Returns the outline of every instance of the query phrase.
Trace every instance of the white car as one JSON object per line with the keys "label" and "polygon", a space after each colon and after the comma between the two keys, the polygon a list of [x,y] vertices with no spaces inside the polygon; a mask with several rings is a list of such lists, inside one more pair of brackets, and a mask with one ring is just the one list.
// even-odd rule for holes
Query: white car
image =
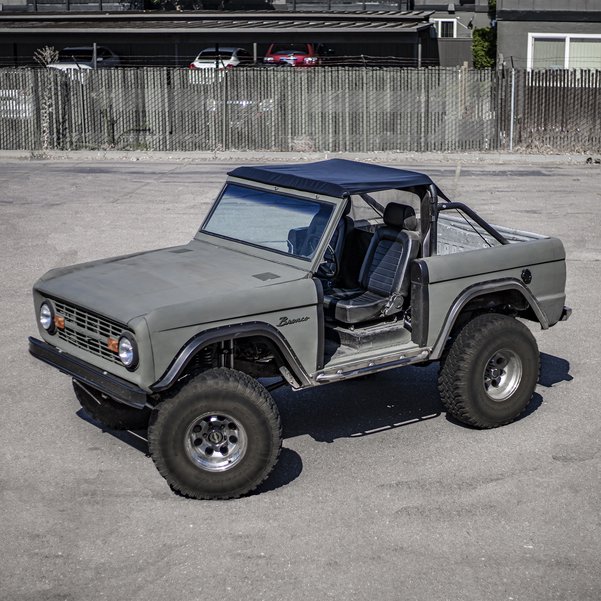
{"label": "white car", "polygon": [[[60,51],[57,61],[50,63],[47,67],[63,71],[84,70],[89,70],[93,69],[93,46],[82,46],[80,47],[66,47]],[[113,51],[106,47],[102,46],[97,46],[96,51],[96,68],[107,68],[120,66],[120,59]]]}
{"label": "white car", "polygon": [[217,48],[214,47],[203,49],[189,66],[190,69],[227,69],[235,67],[241,64],[246,64],[250,63],[252,58],[250,53],[242,48],[230,47],[221,47]]}

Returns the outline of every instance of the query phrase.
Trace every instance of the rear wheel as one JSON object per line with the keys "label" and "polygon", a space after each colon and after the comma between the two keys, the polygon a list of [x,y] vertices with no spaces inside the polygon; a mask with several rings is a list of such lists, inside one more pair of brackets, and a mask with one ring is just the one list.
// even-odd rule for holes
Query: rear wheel
{"label": "rear wheel", "polygon": [[523,412],[533,396],[539,373],[539,353],[536,341],[526,326],[512,317],[498,314],[484,314],[476,317],[465,325],[456,337],[442,361],[438,382],[441,399],[448,412],[460,421],[479,428],[491,428],[510,423]]}
{"label": "rear wheel", "polygon": [[200,499],[218,499],[235,498],[254,490],[271,472],[279,456],[281,445],[281,428],[278,410],[271,396],[264,387],[248,375],[231,369],[220,368],[209,370],[198,376],[157,407],[151,418],[148,435],[150,453],[159,471],[173,489],[189,497]]}
{"label": "rear wheel", "polygon": [[75,394],[83,409],[91,418],[108,428],[116,430],[134,430],[145,429],[148,425],[150,414],[150,410],[146,408],[142,409],[137,409],[121,403],[106,395],[73,379],[73,386]]}

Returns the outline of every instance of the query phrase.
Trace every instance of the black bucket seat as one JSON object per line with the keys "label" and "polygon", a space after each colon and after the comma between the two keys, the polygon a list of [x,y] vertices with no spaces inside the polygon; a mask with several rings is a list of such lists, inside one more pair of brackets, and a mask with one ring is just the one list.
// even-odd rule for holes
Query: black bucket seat
{"label": "black bucket seat", "polygon": [[410,286],[410,262],[417,257],[420,245],[415,212],[410,206],[390,202],[385,209],[383,217],[384,225],[375,231],[362,264],[359,276],[359,288],[350,290],[336,289],[324,296],[324,307],[327,316],[337,321],[348,324],[355,324],[373,320],[400,312],[408,295]]}

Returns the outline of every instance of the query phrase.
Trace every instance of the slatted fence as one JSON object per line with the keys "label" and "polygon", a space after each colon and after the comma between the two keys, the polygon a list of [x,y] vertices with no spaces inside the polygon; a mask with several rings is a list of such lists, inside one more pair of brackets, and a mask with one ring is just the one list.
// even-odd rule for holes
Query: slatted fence
{"label": "slatted fence", "polygon": [[0,69],[0,149],[50,150],[113,149],[183,151],[191,150],[320,151],[345,152],[392,151],[478,151],[512,149],[540,151],[601,151],[601,72],[571,72],[515,73],[457,68],[330,68],[240,68],[224,71],[163,68],[103,69],[68,74],[49,69]]}

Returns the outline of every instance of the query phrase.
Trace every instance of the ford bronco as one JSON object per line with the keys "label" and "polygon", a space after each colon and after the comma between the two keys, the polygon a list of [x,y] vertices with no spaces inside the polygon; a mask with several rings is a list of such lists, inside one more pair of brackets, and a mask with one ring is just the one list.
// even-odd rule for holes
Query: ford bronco
{"label": "ford bronco", "polygon": [[282,435],[278,410],[270,392],[283,384],[299,390],[409,365],[440,361],[439,392],[448,414],[476,428],[491,428],[510,423],[525,410],[534,392],[539,372],[539,353],[535,339],[523,320],[537,322],[544,330],[569,317],[571,310],[565,306],[565,251],[559,239],[491,225],[465,204],[450,201],[426,174],[388,167],[338,159],[305,164],[234,168],[200,228],[189,244],[50,270],[35,283],[33,292],[40,339],[29,338],[31,354],[72,377],[76,397],[90,416],[110,428],[148,429],[149,453],[172,490],[196,499],[236,498],[255,489],[273,470],[280,452]]}

